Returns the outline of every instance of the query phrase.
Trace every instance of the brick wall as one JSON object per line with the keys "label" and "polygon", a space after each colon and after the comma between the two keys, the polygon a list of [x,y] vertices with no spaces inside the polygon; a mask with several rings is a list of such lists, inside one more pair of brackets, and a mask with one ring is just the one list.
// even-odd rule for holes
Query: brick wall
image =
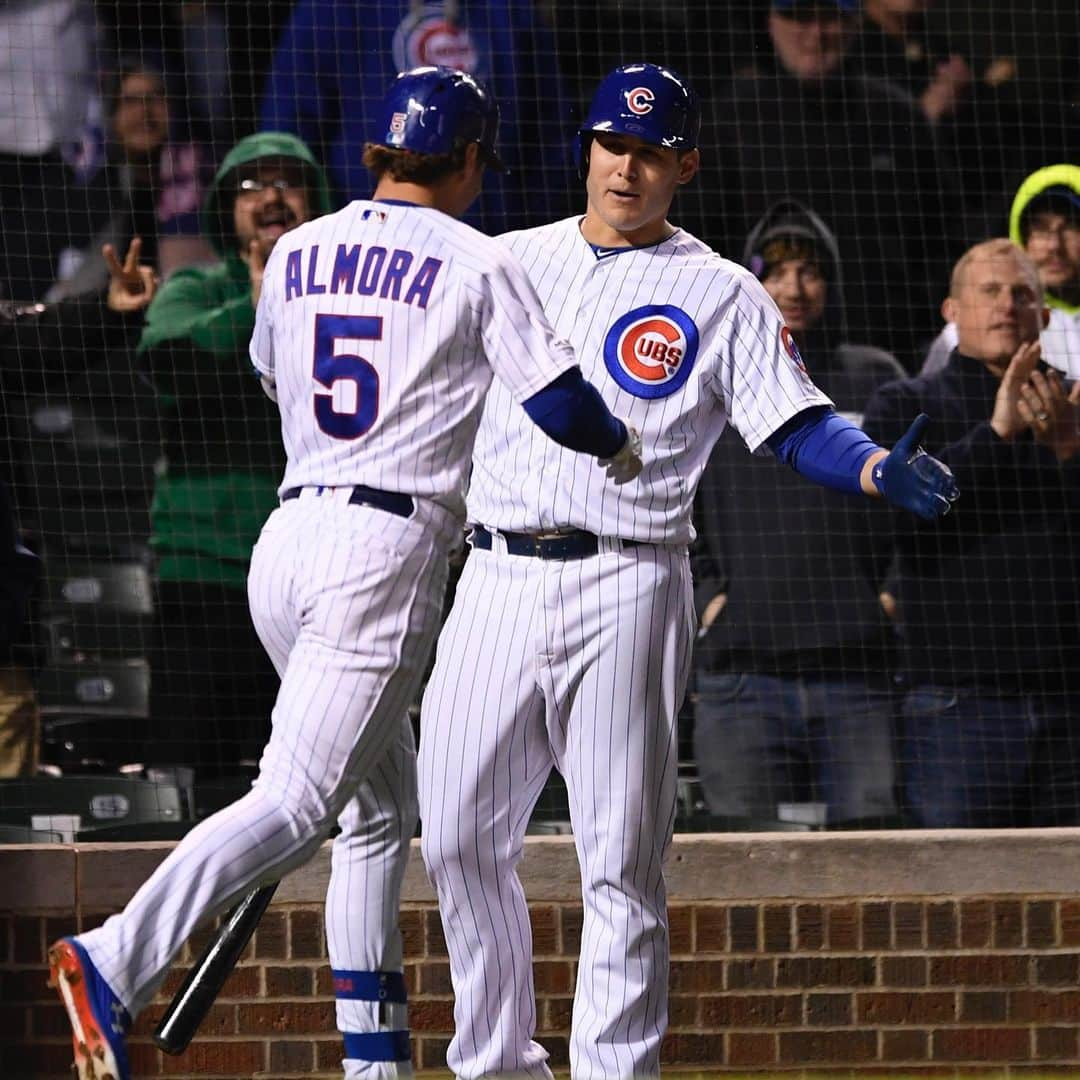
{"label": "brick wall", "polygon": [[[858,1075],[942,1067],[963,1071],[1007,1064],[1074,1073],[1080,1065],[1080,887],[1080,832],[1047,830],[1032,833],[816,834],[678,838],[668,867],[671,890],[671,1029],[664,1047],[665,1063],[714,1071],[855,1070]],[[339,1055],[320,904],[329,870],[326,852],[287,880],[189,1052],[175,1059],[161,1056],[148,1036],[210,930],[189,943],[155,1003],[139,1020],[130,1045],[136,1076],[303,1077],[335,1074]],[[47,941],[82,924],[89,926],[122,903],[166,850],[164,845],[0,849],[0,1075],[6,1078],[66,1077],[70,1054],[64,1016],[45,985],[43,961]],[[556,1066],[564,1066],[581,919],[572,849],[565,838],[530,839],[523,874],[531,902],[541,1038]],[[402,924],[416,1063],[439,1070],[453,1026],[447,949],[416,851],[406,881]]]}

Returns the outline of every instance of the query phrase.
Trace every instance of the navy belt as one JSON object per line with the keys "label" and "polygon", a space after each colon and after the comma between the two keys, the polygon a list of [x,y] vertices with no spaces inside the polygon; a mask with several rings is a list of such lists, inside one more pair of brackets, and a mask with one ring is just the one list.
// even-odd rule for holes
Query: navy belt
{"label": "navy belt", "polygon": [[[368,505],[398,516],[407,518],[411,516],[414,510],[414,502],[411,496],[399,493],[385,491],[362,485],[355,485],[347,502],[354,505]],[[285,490],[280,497],[282,502],[298,498],[304,489],[300,487]]]}
{"label": "navy belt", "polygon": [[[591,533],[578,530],[556,534],[530,534],[500,531],[497,535],[505,541],[507,553],[511,555],[529,556],[544,559],[573,559],[595,556],[599,549],[599,538]],[[470,540],[474,549],[493,550],[493,534],[481,526],[473,526]],[[622,540],[622,547],[626,548],[639,546],[643,541]]]}

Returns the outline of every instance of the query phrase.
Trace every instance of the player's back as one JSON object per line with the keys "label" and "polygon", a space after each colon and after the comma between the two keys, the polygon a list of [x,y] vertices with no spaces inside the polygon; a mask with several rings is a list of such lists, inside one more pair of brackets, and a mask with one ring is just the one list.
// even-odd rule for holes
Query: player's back
{"label": "player's back", "polygon": [[275,382],[288,461],[281,490],[310,485],[341,486],[359,484],[436,499],[458,512],[481,402],[492,377],[492,362],[506,378],[506,365],[486,358],[484,337],[493,306],[492,283],[511,259],[497,243],[439,211],[407,204],[362,200],[287,233],[279,240],[267,265],[252,347],[255,368]]}

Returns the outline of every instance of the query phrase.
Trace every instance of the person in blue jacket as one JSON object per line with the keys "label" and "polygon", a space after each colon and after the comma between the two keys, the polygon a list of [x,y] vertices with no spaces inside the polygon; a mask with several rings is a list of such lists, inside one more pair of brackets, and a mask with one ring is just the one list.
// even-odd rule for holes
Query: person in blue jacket
{"label": "person in blue jacket", "polygon": [[447,0],[437,3],[402,0],[299,0],[281,37],[265,85],[261,113],[262,128],[297,133],[325,164],[339,193],[346,201],[370,195],[370,178],[362,163],[362,148],[387,85],[397,72],[427,64],[450,66],[480,77],[500,101],[502,143],[507,149],[508,174],[490,177],[472,212],[464,220],[492,234],[549,221],[568,212],[572,175],[566,150],[569,107],[558,68],[553,34],[540,20],[531,0]]}

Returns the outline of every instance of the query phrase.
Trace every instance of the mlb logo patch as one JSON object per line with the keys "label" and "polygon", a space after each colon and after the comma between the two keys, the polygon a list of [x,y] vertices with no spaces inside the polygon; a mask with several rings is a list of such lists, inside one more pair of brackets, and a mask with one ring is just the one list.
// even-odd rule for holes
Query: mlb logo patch
{"label": "mlb logo patch", "polygon": [[697,354],[699,341],[698,330],[692,319],[682,310],[672,305],[647,305],[630,311],[618,319],[607,332],[603,350],[605,366],[620,387],[639,397],[651,399],[665,397],[676,392],[687,382]]}

